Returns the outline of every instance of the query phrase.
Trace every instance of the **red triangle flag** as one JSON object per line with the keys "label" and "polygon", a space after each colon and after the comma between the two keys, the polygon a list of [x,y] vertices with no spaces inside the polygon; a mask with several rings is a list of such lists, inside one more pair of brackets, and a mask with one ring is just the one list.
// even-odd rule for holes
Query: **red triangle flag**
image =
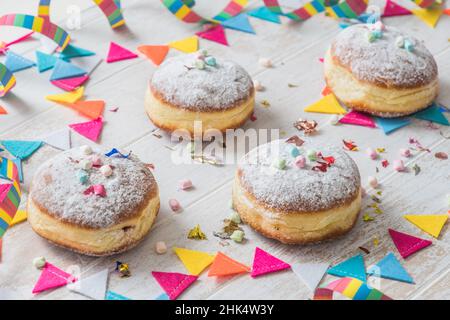
{"label": "red triangle flag", "polygon": [[271,255],[260,248],[256,247],[254,257],[251,275],[252,277],[256,277],[264,274],[283,270],[291,267],[290,265],[279,259]]}
{"label": "red triangle flag", "polygon": [[244,265],[220,252],[218,252],[208,272],[208,276],[226,276],[249,272],[250,270],[249,266]]}
{"label": "red triangle flag", "polygon": [[395,245],[401,256],[405,259],[409,256],[418,251],[432,244],[432,242],[428,240],[423,239],[406,234],[392,229],[388,229],[389,233]]}
{"label": "red triangle flag", "polygon": [[152,272],[152,275],[167,294],[171,300],[174,300],[194,282],[197,280],[198,276],[188,275],[179,273],[165,272]]}
{"label": "red triangle flag", "polygon": [[165,45],[142,45],[137,48],[139,52],[140,52],[152,61],[155,65],[159,65],[163,62],[169,51],[169,46]]}
{"label": "red triangle flag", "polygon": [[44,267],[39,278],[32,291],[34,294],[42,292],[51,289],[63,286],[74,282],[78,280],[71,275],[65,272],[51,264],[47,262]]}
{"label": "red triangle flag", "polygon": [[124,48],[113,42],[111,42],[107,58],[107,63],[108,63],[129,59],[137,58],[138,56],[134,53]]}
{"label": "red triangle flag", "polygon": [[412,14],[412,12],[405,8],[395,3],[390,0],[387,0],[383,15],[381,16],[386,17],[395,16],[408,15]]}
{"label": "red triangle flag", "polygon": [[99,137],[102,130],[103,125],[103,121],[101,117],[91,121],[80,123],[75,124],[71,124],[68,126],[78,133],[91,140],[95,142],[97,141]]}
{"label": "red triangle flag", "polygon": [[197,31],[196,35],[202,38],[228,46],[228,42],[226,37],[224,28],[220,25],[216,25],[204,31],[198,32]]}

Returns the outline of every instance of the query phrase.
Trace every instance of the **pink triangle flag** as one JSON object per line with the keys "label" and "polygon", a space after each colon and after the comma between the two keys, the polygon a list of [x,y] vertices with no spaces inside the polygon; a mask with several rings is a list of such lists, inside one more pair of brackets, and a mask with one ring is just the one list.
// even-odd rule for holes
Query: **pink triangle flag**
{"label": "pink triangle flag", "polygon": [[252,277],[256,277],[265,274],[283,270],[291,267],[290,265],[279,259],[271,255],[260,248],[256,247],[254,257],[251,275]]}
{"label": "pink triangle flag", "polygon": [[383,15],[381,16],[385,17],[396,16],[406,15],[410,15],[413,13],[412,12],[405,8],[395,3],[390,0],[387,0]]}
{"label": "pink triangle flag", "polygon": [[374,120],[371,117],[359,112],[355,111],[350,111],[352,112],[347,113],[344,117],[339,120],[340,123],[356,125],[364,126],[373,128],[376,127]]}
{"label": "pink triangle flag", "polygon": [[78,88],[89,79],[89,78],[88,74],[83,76],[69,78],[51,81],[52,84],[66,91],[72,91]]}
{"label": "pink triangle flag", "polygon": [[123,60],[136,58],[139,56],[134,53],[124,48],[113,42],[111,42],[107,58],[107,63],[110,63]]}
{"label": "pink triangle flag", "polygon": [[191,284],[197,280],[198,276],[188,275],[179,273],[165,272],[152,272],[152,275],[167,294],[171,300],[175,300],[178,296],[188,288]]}
{"label": "pink triangle flag", "polygon": [[44,267],[40,276],[32,291],[34,294],[42,292],[51,289],[63,286],[74,282],[78,280],[70,274],[67,273],[47,262]]}
{"label": "pink triangle flag", "polygon": [[68,126],[78,133],[87,138],[95,142],[97,141],[101,133],[103,125],[103,119],[100,117],[96,119],[91,121],[81,123],[71,124]]}
{"label": "pink triangle flag", "polygon": [[395,245],[401,256],[405,259],[409,256],[418,251],[432,244],[432,242],[428,240],[423,239],[406,234],[392,229],[388,229],[389,233]]}
{"label": "pink triangle flag", "polygon": [[225,31],[222,25],[217,25],[204,30],[206,31],[197,32],[196,35],[202,38],[228,46],[228,42],[225,33]]}

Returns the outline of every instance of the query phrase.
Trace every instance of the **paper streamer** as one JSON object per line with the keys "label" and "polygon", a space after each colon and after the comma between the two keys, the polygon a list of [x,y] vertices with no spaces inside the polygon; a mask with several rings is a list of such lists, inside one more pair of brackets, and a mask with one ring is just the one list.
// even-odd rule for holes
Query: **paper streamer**
{"label": "paper streamer", "polygon": [[5,172],[5,176],[12,181],[12,184],[1,184],[0,187],[0,238],[2,237],[10,225],[18,209],[20,202],[21,196],[21,192],[19,179],[19,175],[17,167],[12,160],[7,159],[2,157],[0,160],[0,166]]}
{"label": "paper streamer", "polygon": [[16,83],[16,79],[15,77],[9,70],[6,66],[0,63],[0,97],[4,96],[13,88]]}
{"label": "paper streamer", "polygon": [[333,293],[337,292],[353,300],[392,300],[392,299],[378,290],[370,287],[365,283],[360,280],[353,278],[348,277],[336,280],[330,283],[324,287],[316,289],[314,297],[314,300],[332,300]]}

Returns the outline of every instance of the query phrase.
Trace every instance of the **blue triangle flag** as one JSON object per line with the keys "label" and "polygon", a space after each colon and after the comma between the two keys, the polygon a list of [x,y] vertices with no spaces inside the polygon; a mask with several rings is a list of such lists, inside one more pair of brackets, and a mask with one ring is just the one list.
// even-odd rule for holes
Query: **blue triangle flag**
{"label": "blue triangle flag", "polygon": [[405,282],[410,283],[414,283],[413,279],[407,272],[392,252],[390,252],[381,260],[376,264],[369,268],[367,274],[383,278]]}
{"label": "blue triangle flag", "polygon": [[57,60],[58,59],[54,56],[38,51],[36,51],[36,57],[38,70],[40,73],[48,70],[53,68],[54,67]]}
{"label": "blue triangle flag", "polygon": [[376,121],[378,126],[383,130],[385,134],[389,134],[397,130],[410,124],[411,124],[411,121],[407,118],[382,118],[376,117]]}
{"label": "blue triangle flag", "polygon": [[5,64],[8,69],[13,73],[19,71],[30,68],[31,67],[35,65],[36,64],[32,61],[9,50],[6,54],[6,60]]}
{"label": "blue triangle flag", "polygon": [[425,120],[448,126],[450,126],[450,124],[446,117],[443,114],[436,103],[433,103],[431,106],[424,110],[418,112],[414,114],[414,117],[418,119]]}
{"label": "blue triangle flag", "polygon": [[358,279],[366,283],[366,274],[365,269],[364,260],[361,254],[352,257],[328,269],[327,273],[333,275],[341,277],[350,277]]}
{"label": "blue triangle flag", "polygon": [[257,18],[271,22],[280,24],[281,22],[279,16],[271,11],[267,8],[267,7],[264,6],[257,8],[246,13],[249,15],[253,17]]}
{"label": "blue triangle flag", "polygon": [[132,300],[129,298],[119,294],[112,291],[107,291],[105,300]]}
{"label": "blue triangle flag", "polygon": [[88,72],[74,65],[61,59],[58,59],[56,63],[52,74],[50,79],[51,81],[56,80],[70,78],[84,75]]}
{"label": "blue triangle flag", "polygon": [[161,294],[154,299],[156,300],[170,300],[169,296],[165,293],[163,293]]}
{"label": "blue triangle flag", "polygon": [[60,55],[60,58],[66,60],[66,61],[76,57],[90,56],[95,55],[95,53],[91,51],[69,44]]}
{"label": "blue triangle flag", "polygon": [[9,140],[3,140],[1,143],[9,153],[10,153],[15,157],[24,160],[31,156],[31,155],[41,147],[42,143],[42,141],[29,141]]}
{"label": "blue triangle flag", "polygon": [[249,22],[247,14],[243,13],[240,14],[227,20],[226,20],[220,23],[224,26],[223,27],[240,31],[255,34],[255,32]]}

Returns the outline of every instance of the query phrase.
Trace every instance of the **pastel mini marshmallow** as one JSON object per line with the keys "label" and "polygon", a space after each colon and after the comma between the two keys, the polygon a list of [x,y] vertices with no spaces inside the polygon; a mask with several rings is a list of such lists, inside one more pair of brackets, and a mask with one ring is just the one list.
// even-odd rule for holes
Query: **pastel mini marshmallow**
{"label": "pastel mini marshmallow", "polygon": [[369,148],[366,150],[366,154],[373,160],[377,159],[378,157],[378,153],[373,148]]}
{"label": "pastel mini marshmallow", "polygon": [[179,202],[175,199],[170,199],[169,201],[169,205],[172,211],[176,212],[180,210],[181,208],[181,206]]}
{"label": "pastel mini marshmallow", "polygon": [[397,170],[395,171],[400,172],[405,171],[405,167],[403,161],[401,160],[394,160],[393,162],[393,166],[394,170]]}
{"label": "pastel mini marshmallow", "polygon": [[113,171],[110,165],[105,165],[101,166],[99,170],[100,170],[100,172],[103,176],[108,177],[112,175]]}
{"label": "pastel mini marshmallow", "polygon": [[41,269],[45,266],[46,262],[46,261],[45,257],[36,257],[35,259],[34,257],[32,264],[33,262],[34,267],[38,268],[36,269]]}
{"label": "pastel mini marshmallow", "polygon": [[378,181],[376,177],[370,176],[368,178],[368,184],[373,188],[377,188],[378,186]]}
{"label": "pastel mini marshmallow", "polygon": [[259,80],[253,80],[253,84],[256,91],[262,91],[264,90],[264,86],[262,84]]}
{"label": "pastel mini marshmallow", "polygon": [[404,157],[408,158],[412,155],[410,149],[404,148],[402,149],[400,149],[400,155]]}
{"label": "pastel mini marshmallow", "polygon": [[93,151],[91,147],[87,145],[84,145],[80,147],[81,152],[86,155],[88,155],[92,154]]}
{"label": "pastel mini marshmallow", "polygon": [[155,247],[155,251],[159,254],[163,254],[167,252],[167,247],[165,242],[163,241],[157,241]]}
{"label": "pastel mini marshmallow", "polygon": [[188,190],[192,188],[193,186],[192,181],[188,179],[184,179],[179,182],[179,188],[182,190]]}
{"label": "pastel mini marshmallow", "polygon": [[259,59],[259,64],[264,67],[269,68],[271,68],[273,65],[272,61],[268,58],[265,58],[263,57]]}
{"label": "pastel mini marshmallow", "polygon": [[304,156],[300,155],[295,158],[294,165],[298,168],[304,168],[306,165],[306,158]]}
{"label": "pastel mini marshmallow", "polygon": [[92,161],[87,159],[82,159],[84,160],[80,160],[78,164],[81,169],[85,170],[89,170],[91,169],[93,165]]}

